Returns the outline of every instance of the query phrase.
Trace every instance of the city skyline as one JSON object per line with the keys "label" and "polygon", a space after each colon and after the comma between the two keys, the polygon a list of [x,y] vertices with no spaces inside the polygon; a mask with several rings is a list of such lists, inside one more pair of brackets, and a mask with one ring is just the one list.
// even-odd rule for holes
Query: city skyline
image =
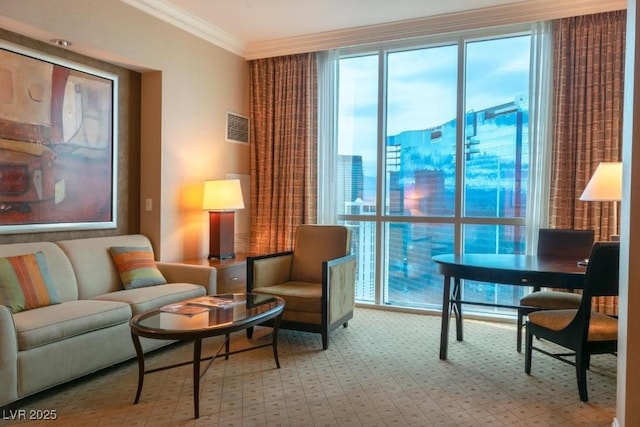
{"label": "city skyline", "polygon": [[[385,109],[386,115],[386,138],[408,131],[425,130],[446,124],[456,118],[458,75],[458,44],[451,44],[443,46],[388,52],[388,71],[386,77],[387,96]],[[497,39],[472,41],[466,43],[465,91],[465,111],[479,111],[494,106],[517,101],[525,96],[528,102],[530,56],[529,55],[531,38],[529,34]],[[368,171],[376,171],[378,118],[378,55],[367,55],[341,59],[339,65],[338,146],[339,154],[361,154],[365,171],[369,176],[376,176]]]}

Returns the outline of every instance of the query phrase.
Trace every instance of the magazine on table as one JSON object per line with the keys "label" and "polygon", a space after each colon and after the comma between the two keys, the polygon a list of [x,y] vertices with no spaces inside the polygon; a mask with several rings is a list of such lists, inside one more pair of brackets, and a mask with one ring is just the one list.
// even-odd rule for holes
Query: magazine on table
{"label": "magazine on table", "polygon": [[177,303],[166,305],[161,307],[160,311],[164,312],[180,314],[190,316],[194,316],[194,315],[209,311],[209,308],[201,305],[193,305],[186,302]]}
{"label": "magazine on table", "polygon": [[177,303],[169,304],[161,307],[160,311],[165,312],[181,314],[191,316],[214,309],[222,309],[232,307],[246,302],[243,300],[236,300],[232,298],[227,298],[212,296],[203,296],[195,299]]}
{"label": "magazine on table", "polygon": [[204,296],[188,301],[188,305],[189,304],[201,307],[214,308],[225,308],[234,306],[245,303],[245,300],[237,300],[232,297],[227,298],[218,296]]}

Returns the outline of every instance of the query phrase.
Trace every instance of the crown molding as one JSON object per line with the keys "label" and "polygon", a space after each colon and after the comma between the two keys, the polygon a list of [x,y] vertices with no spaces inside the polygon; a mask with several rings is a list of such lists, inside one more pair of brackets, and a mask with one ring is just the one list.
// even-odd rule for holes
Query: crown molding
{"label": "crown molding", "polygon": [[323,50],[405,39],[476,29],[546,20],[626,9],[627,5],[626,0],[531,0],[521,2],[485,8],[398,22],[341,30],[249,44],[244,56],[247,60]]}
{"label": "crown molding", "polygon": [[530,0],[473,10],[403,21],[313,34],[246,44],[240,39],[181,9],[177,8],[164,0],[120,0],[123,2],[248,60],[361,45],[476,29],[546,20],[626,9],[628,0]]}
{"label": "crown molding", "polygon": [[237,55],[244,56],[247,47],[245,43],[237,37],[197,17],[182,10],[163,0],[119,0],[124,3],[196,36],[212,44],[216,45]]}

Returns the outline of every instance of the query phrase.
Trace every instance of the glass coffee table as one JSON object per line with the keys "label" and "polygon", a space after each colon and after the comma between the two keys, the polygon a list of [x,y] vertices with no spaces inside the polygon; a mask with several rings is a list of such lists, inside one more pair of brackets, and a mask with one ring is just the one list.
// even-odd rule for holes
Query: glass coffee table
{"label": "glass coffee table", "polygon": [[[276,367],[280,368],[277,349],[277,337],[279,325],[285,303],[282,298],[264,295],[239,293],[200,297],[169,305],[134,316],[129,322],[134,346],[136,351],[139,370],[137,390],[134,405],[139,402],[143,385],[144,375],[180,366],[193,364],[193,382],[194,416],[199,419],[199,401],[200,381],[215,359],[221,357],[228,359],[229,355],[265,347],[272,346]],[[193,341],[193,360],[153,369],[145,370],[144,352],[140,343],[140,337],[168,340]],[[230,352],[230,334],[262,323],[274,319],[273,325],[272,342]],[[203,358],[201,353],[202,347],[202,338],[225,335],[225,339],[214,355]],[[210,361],[201,373],[201,361]]]}

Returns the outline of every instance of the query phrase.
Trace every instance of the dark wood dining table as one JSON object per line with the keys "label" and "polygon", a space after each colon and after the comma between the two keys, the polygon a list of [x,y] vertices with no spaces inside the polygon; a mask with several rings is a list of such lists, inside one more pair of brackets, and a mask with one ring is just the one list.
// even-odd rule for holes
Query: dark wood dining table
{"label": "dark wood dining table", "polygon": [[546,287],[566,289],[582,289],[586,269],[585,265],[578,265],[578,261],[583,261],[570,256],[559,258],[550,258],[531,255],[497,254],[445,254],[432,257],[436,264],[438,272],[444,275],[441,333],[440,346],[440,360],[447,360],[449,325],[452,311],[456,317],[456,335],[457,341],[463,341],[462,316],[462,304],[515,308],[514,306],[473,301],[466,301],[461,299],[461,279],[492,283],[520,286],[530,286],[535,288]]}

